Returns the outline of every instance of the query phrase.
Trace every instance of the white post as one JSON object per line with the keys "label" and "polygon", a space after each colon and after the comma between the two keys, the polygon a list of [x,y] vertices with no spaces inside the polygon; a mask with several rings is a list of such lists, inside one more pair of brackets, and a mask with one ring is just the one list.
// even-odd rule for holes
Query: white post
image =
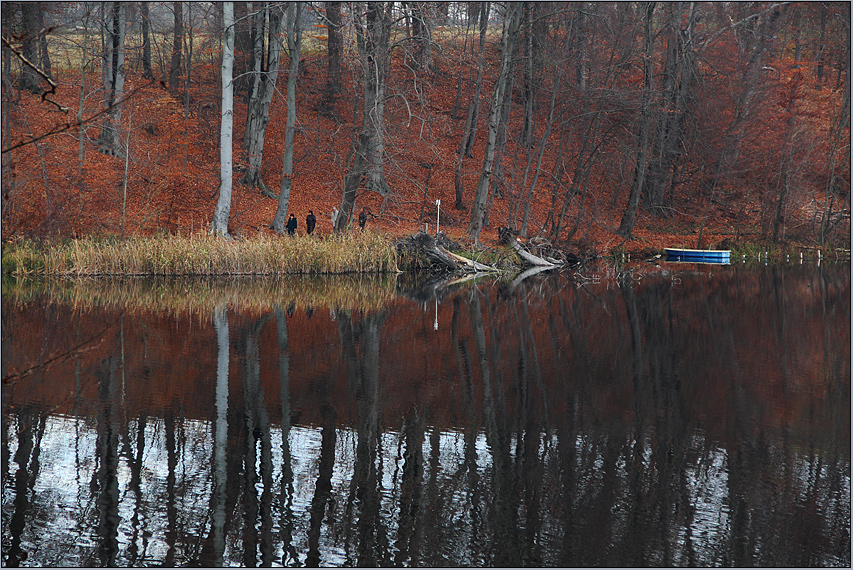
{"label": "white post", "polygon": [[439,232],[440,209],[441,200],[437,198],[436,202],[437,210],[436,231],[436,237]]}
{"label": "white post", "polygon": [[435,299],[435,313],[434,330],[438,331],[438,317],[437,313],[438,309],[437,304],[438,306],[437,300],[437,296]]}

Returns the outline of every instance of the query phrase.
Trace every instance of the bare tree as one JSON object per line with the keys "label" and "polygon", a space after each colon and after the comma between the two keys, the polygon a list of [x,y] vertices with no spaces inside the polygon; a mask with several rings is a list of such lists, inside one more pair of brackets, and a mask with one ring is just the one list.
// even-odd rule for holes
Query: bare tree
{"label": "bare tree", "polygon": [[291,188],[291,181],[293,169],[293,154],[295,134],[296,104],[296,87],[300,62],[302,39],[301,17],[303,2],[293,2],[288,5],[287,12],[288,26],[287,39],[290,58],[290,67],[287,88],[287,113],[285,137],[285,147],[283,161],[283,170],[277,210],[271,228],[278,233],[284,234]]}
{"label": "bare tree", "polygon": [[[281,7],[267,5],[253,14],[253,60],[254,64],[252,89],[248,105],[247,118],[243,141],[248,157],[248,165],[240,180],[243,184],[259,188],[264,195],[274,199],[279,199],[266,185],[261,176],[266,129],[269,121],[269,112],[279,73],[281,42],[279,38],[282,30],[283,15]],[[264,49],[265,27],[269,30],[267,50]]]}
{"label": "bare tree", "polygon": [[99,151],[114,156],[124,156],[120,139],[119,128],[121,124],[122,99],[124,94],[125,80],[125,39],[126,27],[125,6],[124,2],[105,2],[104,7],[104,18],[107,32],[105,42],[102,67],[104,88],[106,93],[105,104],[107,111],[98,139]]}
{"label": "bare tree", "polygon": [[221,125],[220,130],[220,180],[219,195],[209,233],[230,239],[228,228],[232,195],[233,175],[233,82],[234,46],[234,21],[233,2],[223,2],[223,50],[221,71],[222,81]]}
{"label": "bare tree", "polygon": [[511,67],[511,60],[519,28],[521,16],[521,2],[512,2],[507,5],[503,29],[501,66],[494,88],[489,116],[488,133],[482,170],[473,203],[470,222],[467,233],[477,242],[482,229],[495,154],[495,149],[501,115],[501,104],[508,84]]}
{"label": "bare tree", "polygon": [[154,79],[151,63],[151,48],[150,27],[151,23],[150,19],[149,2],[143,0],[140,4],[140,10],[142,22],[143,56],[143,79]]}
{"label": "bare tree", "polygon": [[465,157],[472,157],[471,151],[476,134],[479,111],[479,102],[482,86],[483,72],[485,64],[485,50],[486,34],[489,15],[489,2],[478,2],[480,23],[479,46],[479,53],[477,61],[477,71],[469,90],[469,103],[458,156],[455,169],[455,208],[459,210],[463,209],[462,165]]}
{"label": "bare tree", "polygon": [[173,45],[172,45],[170,69],[169,74],[169,88],[174,92],[178,90],[180,79],[183,38],[184,32],[182,2],[177,1],[173,2],[174,16]]}
{"label": "bare tree", "polygon": [[360,134],[354,143],[352,164],[345,178],[340,212],[334,229],[340,231],[348,225],[355,206],[358,189],[364,179],[368,188],[386,196],[389,189],[384,173],[384,118],[386,78],[390,61],[391,3],[381,2],[368,2],[364,13],[359,12],[359,6],[353,5],[355,24],[363,87],[363,113]]}
{"label": "bare tree", "polygon": [[[40,17],[40,2],[20,2],[23,28],[22,54],[27,61],[37,65],[39,55]],[[38,74],[35,68],[22,62],[18,83],[18,89],[30,91],[35,94],[41,94],[42,90]]]}
{"label": "bare tree", "polygon": [[653,118],[652,106],[653,92],[654,87],[653,80],[654,65],[653,54],[654,35],[652,31],[655,2],[646,2],[643,6],[643,90],[641,95],[639,132],[633,182],[630,190],[628,202],[617,233],[626,238],[630,236],[635,224],[647,167],[647,158]]}

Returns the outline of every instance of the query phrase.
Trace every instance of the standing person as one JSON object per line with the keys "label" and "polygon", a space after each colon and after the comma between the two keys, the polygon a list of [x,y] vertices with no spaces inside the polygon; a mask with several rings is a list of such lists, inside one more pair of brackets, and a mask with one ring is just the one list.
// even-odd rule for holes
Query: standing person
{"label": "standing person", "polygon": [[316,218],[313,212],[313,210],[309,210],[309,214],[306,218],[306,228],[308,236],[312,235],[315,228],[316,222]]}
{"label": "standing person", "polygon": [[339,210],[335,207],[334,206],[331,213],[331,217],[332,229],[334,232],[336,229],[336,224],[339,214]]}
{"label": "standing person", "polygon": [[291,213],[289,217],[288,221],[286,225],[286,229],[289,236],[294,237],[297,226],[297,220],[294,214]]}
{"label": "standing person", "polygon": [[361,229],[363,231],[365,226],[367,217],[366,213],[366,209],[363,207],[358,217],[358,222]]}

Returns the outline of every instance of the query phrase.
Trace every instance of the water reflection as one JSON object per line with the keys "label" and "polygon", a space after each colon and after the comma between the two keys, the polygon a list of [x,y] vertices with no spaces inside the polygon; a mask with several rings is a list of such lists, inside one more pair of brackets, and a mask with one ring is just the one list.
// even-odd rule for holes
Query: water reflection
{"label": "water reflection", "polygon": [[190,282],[52,283],[41,289],[3,287],[3,564],[10,566],[136,566],[151,565],[258,566],[850,566],[850,266],[821,266],[703,269],[639,266],[533,278],[522,282],[415,286],[389,282],[205,282],[195,290]]}

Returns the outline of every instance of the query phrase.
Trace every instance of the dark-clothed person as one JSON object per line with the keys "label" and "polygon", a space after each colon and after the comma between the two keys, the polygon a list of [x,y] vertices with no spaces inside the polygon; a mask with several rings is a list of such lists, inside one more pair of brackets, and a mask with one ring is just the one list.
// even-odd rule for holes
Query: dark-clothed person
{"label": "dark-clothed person", "polygon": [[291,213],[287,222],[286,227],[287,232],[289,236],[294,236],[298,223],[295,215]]}
{"label": "dark-clothed person", "polygon": [[363,208],[359,214],[358,218],[358,222],[361,229],[361,230],[365,230],[364,229],[366,222],[367,217],[365,208]]}
{"label": "dark-clothed person", "polygon": [[309,214],[306,218],[306,229],[308,235],[312,235],[315,228],[316,222],[316,218],[313,212],[313,210],[309,210]]}

